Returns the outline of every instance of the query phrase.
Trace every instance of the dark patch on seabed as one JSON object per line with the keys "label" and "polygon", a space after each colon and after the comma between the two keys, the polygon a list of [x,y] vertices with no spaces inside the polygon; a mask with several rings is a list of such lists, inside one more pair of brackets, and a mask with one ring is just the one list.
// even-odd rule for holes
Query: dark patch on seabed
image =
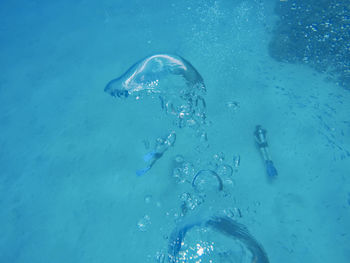
{"label": "dark patch on seabed", "polygon": [[350,0],[295,0],[293,1],[278,1],[275,7],[275,13],[279,16],[279,20],[276,24],[274,29],[272,38],[269,44],[269,52],[272,57],[279,61],[294,63],[299,63],[308,65],[320,72],[325,72],[329,74],[329,78],[335,80],[340,85],[350,90]]}

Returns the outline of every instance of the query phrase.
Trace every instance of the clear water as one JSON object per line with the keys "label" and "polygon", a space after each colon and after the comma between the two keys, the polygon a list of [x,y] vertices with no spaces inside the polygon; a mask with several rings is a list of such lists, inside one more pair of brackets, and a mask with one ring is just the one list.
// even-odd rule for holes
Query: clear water
{"label": "clear water", "polygon": [[[218,213],[222,213],[245,225],[251,234],[264,248],[271,262],[349,262],[350,254],[350,153],[350,92],[325,80],[326,76],[304,66],[276,62],[268,56],[267,47],[276,18],[273,12],[274,1],[143,1],[139,0],[123,1],[5,1],[0,2],[0,207],[0,262],[167,262],[168,243],[174,228],[191,216],[199,218]],[[149,55],[163,52],[182,55],[199,71],[206,85],[206,122],[199,127],[179,127],[171,116],[162,109],[158,98],[146,97],[142,100],[116,99],[102,91],[109,80],[119,76],[135,62]],[[212,240],[202,240],[205,229],[198,228],[189,230],[184,250],[188,246],[196,257],[186,262],[249,262],[250,253],[239,241],[214,236]],[[259,123],[266,129],[270,155],[279,173],[277,178],[268,181],[263,161],[252,134]],[[154,148],[162,146],[171,132],[176,132],[176,140],[143,176],[136,176],[136,171],[145,167]],[[200,181],[202,192],[192,188],[193,177],[201,170],[215,170],[222,180],[224,190],[217,192],[216,177]],[[216,239],[218,254],[201,256]]]}

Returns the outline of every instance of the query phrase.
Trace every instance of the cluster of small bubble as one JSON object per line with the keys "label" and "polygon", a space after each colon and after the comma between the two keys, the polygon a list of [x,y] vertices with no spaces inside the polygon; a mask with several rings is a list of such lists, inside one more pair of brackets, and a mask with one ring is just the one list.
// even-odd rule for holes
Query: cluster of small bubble
{"label": "cluster of small bubble", "polygon": [[280,61],[293,62],[297,62],[309,65],[319,71],[332,73],[338,77],[336,82],[345,87],[350,85],[350,10],[349,1],[329,0],[325,1],[313,0],[305,0],[301,1],[278,1],[275,11],[281,20],[276,24],[269,46],[270,55]]}
{"label": "cluster of small bubble", "polygon": [[204,202],[204,198],[198,194],[185,192],[180,195],[181,205],[181,215],[184,216],[190,211],[193,210]]}
{"label": "cluster of small bubble", "polygon": [[235,168],[235,169],[229,164],[225,161],[225,154],[222,152],[218,153],[213,155],[213,161],[211,162],[212,168],[222,179],[224,181],[225,185],[229,185],[233,186],[235,182],[233,177],[235,173],[238,169],[238,165],[237,168],[234,162],[233,164]]}
{"label": "cluster of small bubble", "polygon": [[147,231],[149,227],[151,224],[151,219],[149,215],[144,215],[143,218],[140,219],[137,224],[139,230],[143,232]]}
{"label": "cluster of small bubble", "polygon": [[190,183],[195,173],[195,169],[194,164],[188,161],[185,161],[184,157],[181,155],[177,155],[174,160],[173,176],[179,184],[186,183]]}
{"label": "cluster of small bubble", "polygon": [[[185,160],[184,155],[176,155],[173,161],[173,170],[172,174],[178,184],[191,184],[193,179],[198,171],[205,166],[214,171],[222,178],[226,186],[229,185],[234,185],[234,174],[238,171],[240,159],[239,155],[234,155],[232,165],[226,162],[224,153],[220,152],[213,155],[209,160],[192,162]],[[190,244],[186,241],[179,252],[178,257],[171,259],[170,262],[213,262],[214,250],[215,244],[198,239],[197,242]],[[180,212],[167,212],[166,215],[171,216],[177,221],[189,214],[200,206],[205,203],[206,199],[205,194],[193,190],[184,192],[179,195],[180,207]],[[230,198],[230,202],[232,206],[222,210],[223,214],[232,219],[237,219],[242,217],[242,212],[239,208],[235,206],[235,199]],[[169,258],[168,252],[163,249],[157,251],[154,258],[157,263],[163,263],[168,262]],[[220,251],[218,250],[215,255],[220,260],[226,260],[233,257],[231,255],[227,255],[227,251]],[[197,231],[202,231],[202,229]]]}
{"label": "cluster of small bubble", "polygon": [[182,155],[177,155],[174,159],[175,164],[173,170],[173,176],[179,184],[186,183],[191,183],[197,171],[203,167],[207,167],[214,172],[218,174],[223,181],[228,185],[234,185],[234,176],[238,171],[240,159],[239,155],[233,155],[233,161],[232,165],[226,162],[225,161],[225,156],[223,152],[212,155],[212,159],[205,163],[200,161],[196,162],[192,162],[186,161]]}
{"label": "cluster of small bubble", "polygon": [[[214,244],[213,242],[201,241],[202,240],[198,241],[194,244],[190,246],[189,246],[185,244],[184,248],[179,254],[179,259],[178,257],[179,262],[202,262],[205,260],[201,257],[205,256],[210,257],[210,254],[213,252],[214,248]],[[213,262],[210,260],[209,258],[209,262]]]}

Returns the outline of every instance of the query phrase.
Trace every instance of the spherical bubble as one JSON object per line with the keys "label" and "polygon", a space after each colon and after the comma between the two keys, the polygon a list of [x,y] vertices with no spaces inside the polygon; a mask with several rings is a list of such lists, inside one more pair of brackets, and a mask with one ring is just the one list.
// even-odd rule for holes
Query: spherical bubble
{"label": "spherical bubble", "polygon": [[216,171],[218,174],[222,179],[225,185],[228,185],[233,186],[234,183],[233,178],[233,169],[230,165],[226,164],[221,164],[217,166]]}
{"label": "spherical bubble", "polygon": [[218,153],[213,156],[214,161],[217,161],[215,162],[220,163],[224,161],[225,157],[224,153],[222,152]]}
{"label": "spherical bubble", "polygon": [[182,169],[180,168],[175,168],[173,171],[173,176],[177,181],[179,183],[184,183],[185,181],[183,177]]}
{"label": "spherical bubble", "polygon": [[193,164],[190,162],[184,162],[183,165],[183,173],[188,177],[192,177],[194,174],[195,170]]}
{"label": "spherical bubble", "polygon": [[144,202],[147,204],[151,203],[152,199],[152,195],[146,195],[144,198]]}
{"label": "spherical bubble", "polygon": [[180,155],[177,155],[175,156],[174,161],[178,164],[180,164],[184,162],[184,157],[183,156],[179,154]]}
{"label": "spherical bubble", "polygon": [[222,180],[218,174],[215,171],[211,170],[200,170],[194,177],[192,181],[192,186],[198,191],[203,193],[210,192],[217,192],[222,190],[223,188],[223,184]]}
{"label": "spherical bubble", "polygon": [[228,178],[232,177],[233,173],[233,169],[230,165],[226,164],[222,164],[217,167],[217,171],[218,175],[222,177],[223,178]]}
{"label": "spherical bubble", "polygon": [[183,214],[186,214],[188,210],[193,210],[198,206],[204,202],[203,197],[200,196],[196,194],[191,194],[186,192],[186,193],[181,194],[180,199],[182,202],[181,208]]}
{"label": "spherical bubble", "polygon": [[226,106],[234,113],[238,111],[236,110],[238,110],[240,106],[239,102],[234,101],[230,101],[226,103]]}
{"label": "spherical bubble", "polygon": [[[193,164],[190,162],[183,161],[178,163],[176,161],[175,163],[175,167],[173,171],[173,177],[176,178],[178,183],[192,182],[191,181],[194,175],[195,170]],[[182,160],[182,157],[178,156],[179,160]]]}
{"label": "spherical bubble", "polygon": [[186,193],[182,193],[180,196],[180,200],[182,201],[186,201],[191,198],[191,197],[190,193],[184,192]]}
{"label": "spherical bubble", "polygon": [[146,215],[138,221],[137,225],[139,230],[143,232],[147,231],[151,223],[151,220],[149,215]]}

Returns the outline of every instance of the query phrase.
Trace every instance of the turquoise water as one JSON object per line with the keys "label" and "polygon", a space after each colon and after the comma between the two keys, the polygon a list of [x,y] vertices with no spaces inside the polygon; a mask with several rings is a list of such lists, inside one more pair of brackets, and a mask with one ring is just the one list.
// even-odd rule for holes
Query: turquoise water
{"label": "turquoise water", "polygon": [[[0,262],[167,262],[168,244],[174,229],[179,225],[200,221],[213,215],[222,214],[246,226],[252,236],[261,244],[271,262],[348,262],[350,257],[350,178],[350,92],[328,81],[326,76],[304,66],[275,62],[268,54],[267,48],[276,18],[273,11],[274,1],[87,1],[81,1],[2,1],[0,5],[0,130]],[[207,91],[204,96],[206,120],[198,125],[179,128],[176,114],[166,113],[155,93],[139,100],[114,98],[104,92],[105,85],[112,79],[120,76],[133,64],[146,56],[159,53],[178,54],[190,62],[204,79]],[[250,252],[238,245],[217,237],[213,232],[214,250],[201,258],[203,262],[249,262]],[[258,123],[266,129],[270,155],[278,171],[278,177],[270,181],[253,134]],[[201,254],[190,246],[205,245],[202,228],[188,230],[183,247],[198,256],[185,262],[199,262]],[[167,136],[176,132],[176,139],[144,176],[136,177],[136,171],[145,167],[152,151],[163,147]],[[192,179],[199,170],[215,170],[222,180],[224,190],[218,191],[216,177],[202,180],[199,190],[192,187]]]}

